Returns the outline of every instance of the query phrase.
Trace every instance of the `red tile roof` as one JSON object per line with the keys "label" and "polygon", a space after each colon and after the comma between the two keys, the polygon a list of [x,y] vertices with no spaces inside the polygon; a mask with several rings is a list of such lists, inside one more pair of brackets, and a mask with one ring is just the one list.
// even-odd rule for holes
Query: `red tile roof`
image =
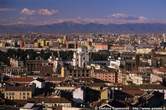
{"label": "red tile roof", "polygon": [[138,88],[129,88],[131,89],[127,88],[124,88],[123,90],[124,92],[133,96],[140,96],[144,94],[144,91]]}
{"label": "red tile roof", "polygon": [[49,103],[70,103],[72,102],[64,98],[60,98],[48,97],[35,97],[37,98],[33,98],[28,101],[33,102],[39,103],[38,102],[40,103],[42,102]]}
{"label": "red tile roof", "polygon": [[33,79],[32,77],[19,77],[17,78],[11,78],[8,80],[6,81],[9,82],[22,83],[29,83],[34,80]]}
{"label": "red tile roof", "polygon": [[166,67],[162,67],[160,68],[153,68],[152,71],[155,72],[159,72],[166,73]]}

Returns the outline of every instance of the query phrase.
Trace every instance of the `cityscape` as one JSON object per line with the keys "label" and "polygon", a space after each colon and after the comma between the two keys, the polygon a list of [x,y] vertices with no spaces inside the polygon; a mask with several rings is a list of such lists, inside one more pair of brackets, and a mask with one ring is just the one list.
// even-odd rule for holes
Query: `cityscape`
{"label": "cityscape", "polygon": [[3,16],[0,20],[0,110],[166,110],[166,17],[163,13],[166,9],[164,0],[153,0],[149,1],[141,0],[74,0],[49,0],[45,1],[41,0],[0,0],[0,16]]}

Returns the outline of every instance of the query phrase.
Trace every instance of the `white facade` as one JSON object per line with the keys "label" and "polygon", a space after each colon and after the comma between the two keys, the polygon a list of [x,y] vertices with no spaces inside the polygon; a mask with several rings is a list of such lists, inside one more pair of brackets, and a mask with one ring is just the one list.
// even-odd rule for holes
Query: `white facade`
{"label": "white facade", "polygon": [[76,52],[73,53],[73,57],[72,62],[73,60],[72,64],[73,66],[77,66],[82,68],[88,65],[89,61],[89,54],[87,49],[85,48],[78,48]]}
{"label": "white facade", "polygon": [[77,102],[79,103],[80,101],[80,103],[84,101],[84,92],[82,88],[81,87],[76,89],[73,91],[73,99]]}
{"label": "white facade", "polygon": [[49,63],[53,64],[53,72],[56,72],[59,62],[59,59],[58,58],[54,59],[53,59],[51,55],[50,58],[48,60]]}
{"label": "white facade", "polygon": [[41,89],[45,87],[45,83],[37,80],[36,78],[35,80],[33,80],[30,84],[30,85],[35,84],[36,88],[37,88]]}
{"label": "white facade", "polygon": [[20,110],[35,110],[37,109],[33,106],[36,104],[32,103],[29,103],[25,104],[22,108],[21,106]]}
{"label": "white facade", "polygon": [[120,62],[121,64],[120,60],[122,59],[118,58],[118,60],[112,60],[110,55],[109,57],[108,61],[109,59],[109,63],[108,67],[114,69],[119,69],[120,67]]}
{"label": "white facade", "polygon": [[137,54],[148,54],[153,51],[152,50],[151,48],[137,48],[136,51]]}
{"label": "white facade", "polygon": [[150,77],[150,82],[153,83],[158,82],[162,82],[162,77],[159,76],[155,74],[151,74]]}
{"label": "white facade", "polygon": [[131,79],[134,84],[139,85],[143,84],[143,79],[142,75],[134,74],[129,74],[130,79]]}

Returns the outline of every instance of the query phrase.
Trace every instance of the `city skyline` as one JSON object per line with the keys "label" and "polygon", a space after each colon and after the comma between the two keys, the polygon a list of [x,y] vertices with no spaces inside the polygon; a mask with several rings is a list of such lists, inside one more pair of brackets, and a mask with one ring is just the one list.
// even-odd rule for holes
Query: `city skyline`
{"label": "city skyline", "polygon": [[0,16],[3,16],[0,21],[1,24],[34,24],[36,25],[49,24],[65,22],[86,23],[98,23],[105,24],[114,23],[118,24],[131,23],[166,23],[166,15],[163,14],[163,12],[166,8],[165,6],[166,2],[165,0],[124,0],[71,0],[46,0],[48,1],[40,0],[0,0]]}

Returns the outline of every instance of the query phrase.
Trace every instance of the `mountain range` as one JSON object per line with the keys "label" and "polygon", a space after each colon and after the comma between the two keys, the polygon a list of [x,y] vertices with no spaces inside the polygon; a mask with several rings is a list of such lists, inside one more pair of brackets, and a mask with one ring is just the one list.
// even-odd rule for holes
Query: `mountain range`
{"label": "mountain range", "polygon": [[85,24],[69,22],[63,22],[65,23],[60,23],[45,25],[34,25],[22,24],[4,25],[0,25],[0,33],[19,33],[36,32],[53,33],[60,33],[77,32],[105,32],[122,33],[162,33],[166,32],[166,24],[152,23],[153,24],[147,23],[129,24],[103,24],[91,23]]}

